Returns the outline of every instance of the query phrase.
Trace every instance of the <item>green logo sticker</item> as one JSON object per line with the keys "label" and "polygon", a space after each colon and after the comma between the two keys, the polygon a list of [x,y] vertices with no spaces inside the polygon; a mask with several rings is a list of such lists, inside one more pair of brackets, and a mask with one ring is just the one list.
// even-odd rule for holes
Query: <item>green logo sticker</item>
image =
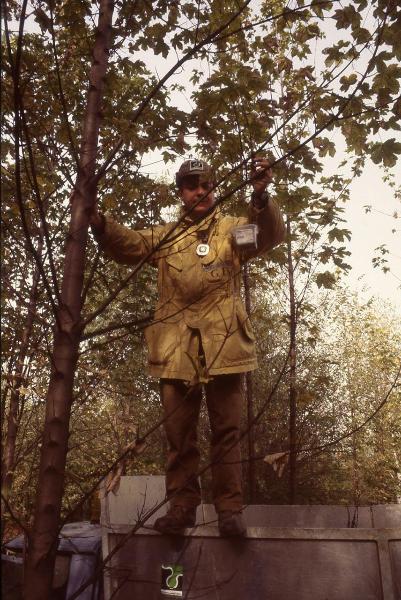
{"label": "green logo sticker", "polygon": [[179,598],[182,597],[183,573],[183,566],[179,565],[162,565],[162,571],[161,573],[162,577],[161,594],[166,596],[175,597]]}

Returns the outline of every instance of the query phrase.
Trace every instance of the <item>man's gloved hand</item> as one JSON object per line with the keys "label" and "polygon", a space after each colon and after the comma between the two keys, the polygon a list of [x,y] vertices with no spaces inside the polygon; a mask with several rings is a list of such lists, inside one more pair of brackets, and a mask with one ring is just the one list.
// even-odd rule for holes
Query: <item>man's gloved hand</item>
{"label": "man's gloved hand", "polygon": [[104,215],[99,212],[96,203],[95,205],[90,216],[90,220],[89,222],[93,232],[98,234],[103,233],[105,226],[105,222]]}
{"label": "man's gloved hand", "polygon": [[266,191],[268,184],[272,182],[273,176],[272,168],[270,166],[270,162],[265,158],[259,156],[255,156],[252,161],[251,172],[251,182],[253,187],[252,200],[253,203],[256,208],[263,208],[266,204],[269,197]]}

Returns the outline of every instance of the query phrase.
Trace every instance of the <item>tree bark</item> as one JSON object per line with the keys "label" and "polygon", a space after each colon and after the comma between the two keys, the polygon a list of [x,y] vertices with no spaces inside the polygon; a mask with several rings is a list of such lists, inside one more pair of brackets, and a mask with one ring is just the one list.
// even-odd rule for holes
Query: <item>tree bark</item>
{"label": "tree bark", "polygon": [[9,394],[11,393],[12,385],[11,383],[12,379],[12,374],[16,363],[18,350],[17,345],[18,332],[15,330],[10,353],[10,357],[8,361],[7,375],[4,377],[5,381],[1,394],[1,418],[0,422],[1,428],[2,452],[3,457],[3,442],[5,434],[5,427],[6,425],[5,420],[7,399]]}
{"label": "tree bark", "polygon": [[[13,379],[13,383],[10,390],[10,401],[7,419],[7,429],[3,456],[1,485],[2,497],[1,540],[3,542],[5,509],[3,498],[8,501],[12,485],[14,472],[16,441],[17,437],[19,420],[20,394],[21,387],[24,379],[24,365],[28,350],[33,327],[38,294],[38,287],[40,274],[38,268],[35,268],[29,299],[28,312],[21,338],[21,345],[19,350],[15,368],[12,373]],[[41,256],[42,251],[43,239],[40,238],[38,246],[38,252]]]}
{"label": "tree bark", "polygon": [[[247,437],[248,443],[248,503],[252,504],[255,499],[256,482],[255,477],[255,465],[254,461],[255,451],[255,440],[253,423],[254,413],[253,377],[251,372],[247,372],[245,375],[247,411],[247,421],[248,433]],[[252,307],[251,300],[249,278],[249,268],[246,263],[243,268],[243,276],[245,300],[245,305],[248,316],[250,316]]]}
{"label": "tree bark", "polygon": [[351,392],[351,404],[350,408],[351,420],[351,426],[353,433],[351,438],[352,462],[352,491],[353,503],[355,507],[359,506],[360,500],[360,483],[358,457],[358,433],[354,430],[357,426],[355,411],[356,405],[354,394],[355,393]]}
{"label": "tree bark", "polygon": [[46,412],[33,526],[29,541],[24,584],[24,600],[48,600],[51,589],[58,539],[66,460],[68,448],[69,424],[75,373],[81,336],[81,310],[87,239],[90,212],[96,200],[96,189],[92,182],[94,180],[102,97],[111,39],[113,4],[112,0],[101,0],[99,8],[99,18],[89,78],[89,86],[80,154],[80,165],[71,202],[71,218],[66,246],[60,302],[57,308],[58,316],[54,337],[52,355],[52,370],[46,400]]}
{"label": "tree bark", "polygon": [[289,445],[290,449],[289,464],[289,500],[290,504],[296,503],[297,473],[297,401],[296,381],[297,375],[297,342],[296,338],[297,320],[297,315],[295,295],[294,270],[292,255],[291,228],[291,221],[288,215],[286,224],[287,232],[287,245],[288,275],[290,306],[290,355],[289,360],[290,364],[289,381]]}

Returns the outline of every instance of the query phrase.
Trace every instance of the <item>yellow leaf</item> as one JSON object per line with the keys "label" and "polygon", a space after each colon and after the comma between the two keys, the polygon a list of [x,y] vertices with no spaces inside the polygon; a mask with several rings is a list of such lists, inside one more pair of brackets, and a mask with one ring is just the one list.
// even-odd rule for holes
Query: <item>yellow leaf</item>
{"label": "yellow leaf", "polygon": [[288,463],[289,457],[289,452],[288,451],[282,452],[277,453],[269,454],[264,457],[263,461],[269,464],[273,467],[274,472],[277,472],[278,477],[281,478],[285,467]]}
{"label": "yellow leaf", "polygon": [[303,392],[305,393],[298,394],[298,395],[297,399],[299,404],[303,404],[306,405],[312,403],[315,399],[315,395],[309,392]]}

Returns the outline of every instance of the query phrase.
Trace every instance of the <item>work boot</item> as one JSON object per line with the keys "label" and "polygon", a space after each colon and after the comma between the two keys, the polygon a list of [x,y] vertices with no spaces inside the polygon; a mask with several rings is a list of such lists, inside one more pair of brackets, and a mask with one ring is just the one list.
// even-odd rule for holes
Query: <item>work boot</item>
{"label": "work boot", "polygon": [[245,536],[246,532],[246,528],[243,522],[242,518],[242,514],[240,511],[236,512],[230,510],[218,512],[218,525],[221,536],[226,537],[240,537]]}
{"label": "work boot", "polygon": [[194,527],[196,520],[196,507],[186,507],[179,505],[173,505],[169,510],[166,515],[157,519],[154,524],[154,528],[161,533],[175,535],[179,534],[186,528]]}

